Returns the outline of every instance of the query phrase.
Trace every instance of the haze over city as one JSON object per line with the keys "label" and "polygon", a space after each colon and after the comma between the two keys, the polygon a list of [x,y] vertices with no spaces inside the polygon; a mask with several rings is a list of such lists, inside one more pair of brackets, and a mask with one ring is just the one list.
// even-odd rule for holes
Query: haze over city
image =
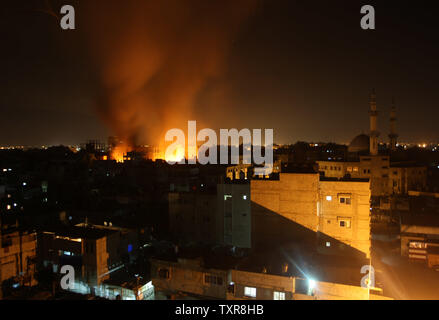
{"label": "haze over city", "polygon": [[[169,1],[139,4],[129,0],[122,6],[119,1],[72,2],[76,10],[76,30],[61,30],[53,16],[44,12],[47,2],[35,1],[12,1],[3,5],[1,24],[7,31],[1,56],[4,65],[1,90],[1,103],[5,116],[0,119],[1,136],[0,145],[76,145],[90,138],[105,139],[109,135],[126,135],[142,144],[152,144],[172,127],[182,127],[187,120],[195,120],[210,128],[274,128],[275,142],[284,144],[306,141],[349,143],[354,135],[368,130],[367,115],[369,94],[375,87],[380,115],[379,124],[382,131],[387,131],[392,96],[396,102],[400,140],[408,143],[437,142],[439,138],[436,127],[438,93],[436,85],[438,47],[434,37],[438,29],[431,2],[422,1],[415,6],[401,1],[370,2],[376,6],[376,30],[367,32],[359,27],[361,1],[342,1],[338,4],[316,2],[274,1],[242,1],[205,4],[201,1],[189,1],[190,5]],[[172,5],[188,7],[183,15],[175,16]],[[51,1],[49,6],[56,8],[62,4],[58,1]]]}

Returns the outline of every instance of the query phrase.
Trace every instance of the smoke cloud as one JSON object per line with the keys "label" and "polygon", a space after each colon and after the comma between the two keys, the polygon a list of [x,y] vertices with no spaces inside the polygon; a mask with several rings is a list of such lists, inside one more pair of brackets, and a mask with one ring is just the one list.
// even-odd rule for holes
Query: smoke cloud
{"label": "smoke cloud", "polygon": [[[130,144],[141,143],[153,144],[164,139],[164,134],[168,129],[176,127],[185,129],[188,120],[199,120],[193,113],[194,100],[210,79],[220,76],[224,71],[231,44],[245,21],[250,17],[255,7],[255,0],[144,0],[138,1],[124,0],[86,1],[87,22],[89,26],[86,30],[99,75],[101,91],[97,109],[102,118],[110,127],[114,134],[125,140]],[[208,124],[208,119],[203,119],[203,123]]]}

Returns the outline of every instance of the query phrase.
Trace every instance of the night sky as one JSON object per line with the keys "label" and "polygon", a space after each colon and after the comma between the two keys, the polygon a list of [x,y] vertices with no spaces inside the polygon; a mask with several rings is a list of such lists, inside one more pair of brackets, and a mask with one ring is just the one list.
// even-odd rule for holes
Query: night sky
{"label": "night sky", "polygon": [[[224,57],[225,64],[223,70],[203,83],[193,102],[196,119],[213,128],[274,128],[276,143],[294,143],[299,140],[347,143],[357,134],[368,131],[368,100],[372,88],[376,89],[381,140],[388,141],[388,121],[392,95],[396,100],[399,140],[406,142],[439,142],[437,101],[439,101],[438,79],[439,63],[439,24],[433,1],[300,1],[266,0],[257,2],[254,10],[236,32]],[[99,80],[98,67],[92,56],[88,34],[92,25],[82,17],[90,16],[82,2],[75,0],[49,1],[57,13],[62,4],[72,4],[76,10],[76,31],[62,31],[55,18],[38,10],[45,8],[45,1],[17,0],[2,4],[0,26],[2,31],[0,105],[3,113],[0,119],[0,145],[41,145],[78,144],[90,139],[104,139],[115,130],[96,109],[102,101],[102,84]],[[374,5],[376,12],[376,30],[365,31],[360,28],[360,7],[366,4]],[[114,30],[127,23],[126,15],[113,21]],[[105,1],[101,1],[102,12],[105,13]],[[118,5],[123,7],[126,1],[118,1]]]}

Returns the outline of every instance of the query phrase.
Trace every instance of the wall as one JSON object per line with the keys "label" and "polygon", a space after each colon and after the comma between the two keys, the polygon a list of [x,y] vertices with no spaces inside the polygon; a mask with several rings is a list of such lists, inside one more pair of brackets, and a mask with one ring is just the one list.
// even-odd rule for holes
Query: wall
{"label": "wall", "polygon": [[[156,260],[151,260],[151,275],[152,283],[155,289],[156,295],[168,295],[175,294],[180,292],[185,294],[212,299],[225,299],[228,282],[228,271],[212,269],[204,269],[200,264],[193,261],[188,261],[172,262]],[[205,283],[205,275],[221,277],[222,281],[221,285],[209,283]],[[159,270],[164,270],[165,268],[169,273],[169,279],[164,279],[159,276]]]}
{"label": "wall", "polygon": [[312,233],[317,230],[317,205],[318,195],[317,191],[319,176],[318,174],[281,174],[279,180],[251,180],[252,220],[253,247],[258,247],[273,244],[284,243],[289,241],[293,238],[312,241]]}
{"label": "wall", "polygon": [[251,203],[250,184],[217,184],[217,202],[216,225],[217,242],[218,244],[235,246],[241,248],[251,248]]}
{"label": "wall", "polygon": [[36,285],[36,280],[34,279],[36,258],[36,234],[33,233],[29,234],[20,234],[16,232],[8,234],[2,234],[2,244],[0,247],[0,283],[11,278],[19,277],[22,272],[24,276],[21,280],[22,284],[29,285]]}
{"label": "wall", "polygon": [[[252,224],[253,246],[256,247],[277,245],[297,241],[304,245],[314,246],[327,236],[335,243],[339,242],[351,247],[360,254],[369,256],[370,240],[370,208],[369,204],[370,192],[368,182],[329,181],[319,181],[319,174],[291,174],[281,173],[279,180],[251,180]],[[351,228],[340,228],[339,218],[350,218]],[[349,196],[352,201],[350,205],[342,204],[338,201],[341,195]],[[333,200],[327,201],[326,196],[331,196]]]}
{"label": "wall", "polygon": [[[370,255],[370,248],[371,244],[370,239],[370,196],[369,183],[362,182],[342,181],[320,181],[319,208],[319,232],[332,238],[346,245],[365,253],[367,259]],[[334,244],[327,246],[326,242],[332,243],[330,240],[325,242],[322,248],[331,250],[334,249]],[[346,199],[350,199],[350,204],[346,204]]]}

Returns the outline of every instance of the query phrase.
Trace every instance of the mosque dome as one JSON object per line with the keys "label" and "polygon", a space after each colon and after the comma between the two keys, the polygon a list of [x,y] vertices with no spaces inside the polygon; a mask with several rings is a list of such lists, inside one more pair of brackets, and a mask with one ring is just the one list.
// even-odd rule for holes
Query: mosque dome
{"label": "mosque dome", "polygon": [[351,142],[348,147],[348,152],[355,153],[360,153],[367,152],[369,151],[370,139],[368,135],[364,134],[359,134],[361,135],[356,136]]}

